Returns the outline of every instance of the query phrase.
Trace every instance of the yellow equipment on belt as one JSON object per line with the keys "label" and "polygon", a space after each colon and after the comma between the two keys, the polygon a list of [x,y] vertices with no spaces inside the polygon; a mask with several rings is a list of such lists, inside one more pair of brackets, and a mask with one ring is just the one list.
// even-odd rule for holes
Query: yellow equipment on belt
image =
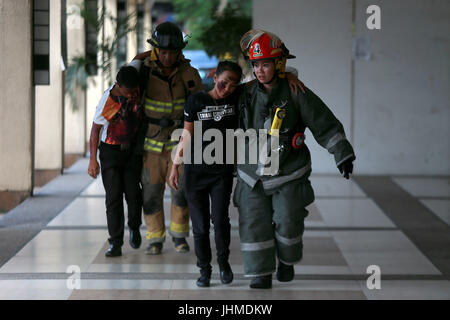
{"label": "yellow equipment on belt", "polygon": [[286,115],[286,111],[285,107],[286,103],[281,104],[283,105],[277,107],[273,121],[270,129],[269,134],[273,136],[279,136],[279,130],[281,127],[283,119]]}

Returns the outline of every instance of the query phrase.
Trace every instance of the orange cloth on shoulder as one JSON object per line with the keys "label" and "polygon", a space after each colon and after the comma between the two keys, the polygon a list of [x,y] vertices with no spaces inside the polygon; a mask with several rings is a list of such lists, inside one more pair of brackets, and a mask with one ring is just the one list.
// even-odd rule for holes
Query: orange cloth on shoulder
{"label": "orange cloth on shoulder", "polygon": [[111,97],[112,96],[109,96],[106,102],[102,112],[102,116],[108,121],[110,121],[114,116],[121,108],[122,104],[113,100]]}

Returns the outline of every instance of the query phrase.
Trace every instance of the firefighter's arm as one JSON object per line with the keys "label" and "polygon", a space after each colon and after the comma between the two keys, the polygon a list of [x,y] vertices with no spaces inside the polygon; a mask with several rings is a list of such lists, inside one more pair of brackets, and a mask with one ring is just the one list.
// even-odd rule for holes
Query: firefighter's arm
{"label": "firefighter's arm", "polygon": [[174,190],[178,190],[179,186],[178,184],[179,172],[179,167],[183,161],[184,150],[190,145],[191,141],[194,131],[194,122],[184,121],[184,127],[183,132],[180,139],[180,142],[178,143],[174,158],[173,157],[173,162],[169,179],[169,184]]}
{"label": "firefighter's arm", "polygon": [[334,155],[336,165],[346,178],[352,173],[352,166],[349,165],[355,160],[355,153],[350,143],[347,139],[342,123],[336,118],[332,112],[319,97],[306,87],[306,94],[299,93],[297,96],[297,102],[300,107],[301,117],[305,124],[310,130],[314,136],[315,140],[330,153]]}
{"label": "firefighter's arm", "polygon": [[93,121],[90,137],[89,143],[90,155],[90,159],[88,169],[88,174],[95,179],[99,173],[100,168],[97,159],[97,151],[99,140],[99,134],[102,127],[102,125],[97,124]]}

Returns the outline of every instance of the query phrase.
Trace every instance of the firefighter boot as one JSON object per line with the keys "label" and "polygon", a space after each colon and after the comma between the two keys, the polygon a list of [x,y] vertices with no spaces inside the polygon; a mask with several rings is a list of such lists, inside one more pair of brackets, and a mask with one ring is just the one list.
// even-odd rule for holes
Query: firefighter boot
{"label": "firefighter boot", "polygon": [[161,254],[162,249],[163,245],[163,243],[150,243],[146,249],[145,253],[148,255],[157,255]]}
{"label": "firefighter boot", "polygon": [[185,238],[176,238],[174,237],[172,238],[175,246],[175,250],[180,253],[187,252],[191,249],[190,248]]}
{"label": "firefighter boot", "polygon": [[267,276],[262,276],[256,277],[252,279],[250,284],[250,288],[259,289],[270,289],[272,286],[272,275],[265,275]]}
{"label": "firefighter boot", "polygon": [[279,261],[277,272],[276,277],[277,275],[277,280],[281,282],[288,282],[293,280],[294,276],[294,267],[291,265],[287,265]]}

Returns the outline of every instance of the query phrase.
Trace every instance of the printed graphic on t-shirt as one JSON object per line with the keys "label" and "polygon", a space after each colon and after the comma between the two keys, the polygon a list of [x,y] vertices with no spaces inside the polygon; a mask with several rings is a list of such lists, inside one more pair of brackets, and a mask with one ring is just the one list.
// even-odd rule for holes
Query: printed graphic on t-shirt
{"label": "printed graphic on t-shirt", "polygon": [[205,108],[201,111],[197,113],[198,119],[202,121],[205,120],[211,120],[220,121],[223,117],[230,116],[235,114],[233,105],[225,104],[227,105],[213,106],[205,106]]}

